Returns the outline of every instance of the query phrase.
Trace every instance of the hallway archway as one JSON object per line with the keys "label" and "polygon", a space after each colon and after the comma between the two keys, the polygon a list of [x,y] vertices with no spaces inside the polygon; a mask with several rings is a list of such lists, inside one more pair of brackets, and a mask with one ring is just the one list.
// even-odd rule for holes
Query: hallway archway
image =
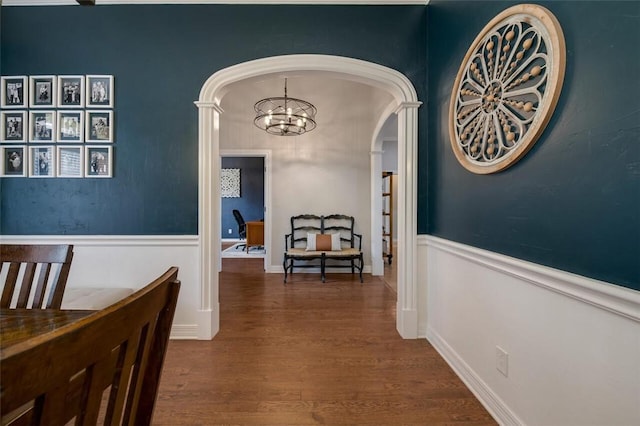
{"label": "hallway archway", "polygon": [[[395,104],[391,108],[398,116],[398,247],[397,266],[398,270],[397,329],[403,338],[417,338],[418,332],[416,264],[417,211],[417,109],[421,104],[412,83],[402,74],[395,70],[376,64],[351,58],[326,55],[288,55],[259,59],[235,65],[216,72],[203,84],[197,104],[199,111],[199,197],[198,206],[200,261],[200,297],[198,338],[211,339],[219,330],[218,276],[220,227],[219,188],[212,182],[217,182],[219,177],[220,133],[220,116],[223,112],[220,103],[230,84],[262,75],[290,72],[316,74],[328,74],[335,77],[374,86],[391,94]],[[372,163],[376,156],[372,151]]]}

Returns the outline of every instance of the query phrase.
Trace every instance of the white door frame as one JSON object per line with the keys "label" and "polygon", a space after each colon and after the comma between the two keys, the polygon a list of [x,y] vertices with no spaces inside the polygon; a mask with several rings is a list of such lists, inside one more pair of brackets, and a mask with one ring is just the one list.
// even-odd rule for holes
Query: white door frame
{"label": "white door frame", "polygon": [[[264,186],[263,191],[265,211],[263,213],[264,225],[264,245],[265,249],[264,266],[265,272],[271,264],[272,253],[270,249],[271,245],[271,231],[272,227],[271,210],[271,150],[239,149],[224,149],[220,151],[220,157],[260,157],[264,158]],[[218,260],[218,271],[222,270],[221,256]],[[221,234],[218,234],[218,247],[221,247]],[[220,203],[223,201],[219,197]],[[220,210],[221,203],[218,208]]]}
{"label": "white door frame", "polygon": [[[415,89],[409,79],[398,71],[373,63],[346,57],[307,54],[279,56],[259,59],[235,65],[221,70],[209,77],[202,87],[197,105],[199,117],[199,184],[198,219],[200,243],[200,305],[198,311],[198,339],[211,339],[219,330],[218,268],[220,253],[219,247],[220,231],[220,188],[214,183],[219,181],[220,165],[220,116],[223,112],[220,103],[232,83],[263,75],[290,72],[328,75],[373,86],[385,91],[394,97],[394,111],[398,116],[398,251],[397,255],[398,291],[396,328],[403,338],[418,338],[416,241],[417,237],[417,133],[418,117],[417,110],[420,105]],[[372,212],[372,216],[379,216],[380,211]]]}

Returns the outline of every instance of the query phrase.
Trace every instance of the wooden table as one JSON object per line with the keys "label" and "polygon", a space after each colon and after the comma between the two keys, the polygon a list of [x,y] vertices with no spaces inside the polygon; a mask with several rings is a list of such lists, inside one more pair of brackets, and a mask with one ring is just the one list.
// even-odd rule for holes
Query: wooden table
{"label": "wooden table", "polygon": [[82,310],[29,309],[0,309],[0,349],[3,350],[12,345],[49,332],[76,321],[89,315],[96,311]]}
{"label": "wooden table", "polygon": [[264,246],[264,221],[250,221],[246,223],[246,251],[248,254],[250,246]]}

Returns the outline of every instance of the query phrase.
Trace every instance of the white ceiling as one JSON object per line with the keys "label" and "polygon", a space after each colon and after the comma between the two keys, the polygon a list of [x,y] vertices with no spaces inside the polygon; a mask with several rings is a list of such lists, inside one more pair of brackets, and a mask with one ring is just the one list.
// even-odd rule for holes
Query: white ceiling
{"label": "white ceiling", "polygon": [[228,90],[221,100],[221,108],[227,112],[229,107],[239,114],[246,115],[246,123],[252,123],[255,116],[253,106],[258,100],[268,97],[280,97],[284,95],[284,77],[288,79],[287,86],[288,96],[305,100],[315,105],[318,109],[317,122],[319,127],[330,126],[336,119],[335,114],[352,116],[354,120],[358,120],[358,113],[365,105],[365,110],[381,112],[385,107],[394,101],[393,97],[380,89],[365,84],[320,74],[310,74],[302,75],[272,75],[243,80],[226,86]]}

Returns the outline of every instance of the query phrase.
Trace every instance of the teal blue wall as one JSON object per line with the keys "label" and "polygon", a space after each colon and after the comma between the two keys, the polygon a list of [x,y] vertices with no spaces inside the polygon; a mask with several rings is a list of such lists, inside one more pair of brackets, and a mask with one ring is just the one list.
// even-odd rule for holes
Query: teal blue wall
{"label": "teal blue wall", "polygon": [[197,234],[198,208],[197,194],[198,172],[197,109],[193,103],[207,78],[223,68],[250,60],[277,55],[309,53],[354,57],[397,69],[411,79],[421,99],[425,99],[426,73],[426,8],[419,6],[283,6],[225,5],[122,5],[118,6],[1,7],[2,75],[71,74],[112,74],[115,78],[115,154],[113,179],[41,179],[13,178],[0,180],[2,209],[0,232],[4,234],[25,235],[51,234],[56,235],[144,235]]}
{"label": "teal blue wall", "polygon": [[419,110],[418,191],[418,231],[631,288],[640,289],[640,54],[640,2],[542,2],[560,19],[567,43],[567,69],[564,87],[555,114],[539,141],[521,161],[506,171],[488,176],[473,175],[459,165],[450,148],[447,124],[448,104],[454,77],[470,43],[492,17],[515,2],[432,0],[428,6],[257,6],[205,5],[196,6],[2,7],[2,74],[113,74],[116,79],[116,131],[114,179],[1,179],[2,234],[146,234],[197,234],[197,112],[193,104],[205,79],[220,69],[252,59],[282,54],[317,53],[355,57],[394,68],[408,76],[424,104]]}
{"label": "teal blue wall", "polygon": [[555,14],[563,27],[567,48],[567,64],[564,85],[555,113],[539,141],[518,163],[505,171],[491,175],[478,175],[468,172],[457,161],[450,146],[448,128],[448,106],[454,79],[467,49],[477,35],[494,16],[515,2],[474,1],[456,2],[435,0],[429,4],[428,37],[429,144],[427,159],[421,158],[421,169],[427,168],[426,177],[421,178],[421,185],[427,182],[428,204],[428,233],[452,240],[640,290],[640,86],[640,2],[575,2],[567,1],[539,2]]}

